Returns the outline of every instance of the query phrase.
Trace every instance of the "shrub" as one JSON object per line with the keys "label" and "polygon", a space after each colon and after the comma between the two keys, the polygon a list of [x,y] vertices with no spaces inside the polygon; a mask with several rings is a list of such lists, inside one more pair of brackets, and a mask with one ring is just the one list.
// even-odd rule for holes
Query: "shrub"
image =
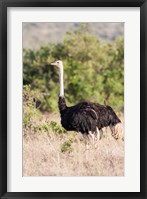
{"label": "shrub", "polygon": [[66,130],[60,125],[56,122],[55,121],[51,121],[50,124],[50,126],[53,132],[57,134],[61,134],[66,132]]}
{"label": "shrub", "polygon": [[42,115],[40,111],[36,106],[36,100],[39,96],[38,94],[33,91],[30,90],[30,86],[26,85],[25,85],[23,89],[23,128],[24,130],[29,128],[35,132],[39,131],[41,130],[40,126],[41,125],[37,122],[41,120]]}
{"label": "shrub", "polygon": [[65,153],[66,152],[72,152],[73,150],[73,145],[72,147],[73,139],[71,138],[69,139],[62,144],[61,147],[61,152]]}

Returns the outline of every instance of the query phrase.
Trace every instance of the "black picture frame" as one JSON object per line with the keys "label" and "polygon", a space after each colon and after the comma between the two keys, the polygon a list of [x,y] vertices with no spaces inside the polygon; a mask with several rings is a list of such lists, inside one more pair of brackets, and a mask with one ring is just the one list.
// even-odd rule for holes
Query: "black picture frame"
{"label": "black picture frame", "polygon": [[[147,97],[147,0],[91,0],[53,0],[14,0],[0,0],[0,198],[17,198],[21,199],[30,198],[90,198],[136,198],[147,198],[147,132],[146,134],[147,128],[146,120],[147,118],[147,107],[146,103]],[[140,123],[141,127],[140,130],[140,192],[113,192],[109,193],[95,192],[73,192],[75,193],[67,192],[62,193],[56,192],[27,192],[7,192],[7,128],[7,66],[7,7],[140,7],[140,116]]]}

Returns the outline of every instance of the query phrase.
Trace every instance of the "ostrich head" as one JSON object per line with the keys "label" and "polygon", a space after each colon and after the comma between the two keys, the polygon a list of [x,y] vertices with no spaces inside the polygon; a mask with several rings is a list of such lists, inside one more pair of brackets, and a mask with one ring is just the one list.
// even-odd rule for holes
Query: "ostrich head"
{"label": "ostrich head", "polygon": [[58,60],[52,63],[51,64],[51,65],[56,66],[59,68],[59,76],[60,90],[60,96],[64,97],[62,96],[64,96],[64,91],[63,78],[63,62],[60,60]]}
{"label": "ostrich head", "polygon": [[61,67],[63,67],[63,62],[60,60],[58,60],[50,64],[56,66],[60,68]]}

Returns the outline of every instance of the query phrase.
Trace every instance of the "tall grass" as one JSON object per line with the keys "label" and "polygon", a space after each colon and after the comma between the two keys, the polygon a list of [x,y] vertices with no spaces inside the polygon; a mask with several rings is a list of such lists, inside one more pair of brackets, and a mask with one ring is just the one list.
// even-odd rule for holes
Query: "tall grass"
{"label": "tall grass", "polygon": [[49,113],[41,113],[36,107],[36,94],[30,93],[29,88],[24,91],[24,96],[23,133],[23,176],[124,176],[124,142],[121,140],[116,141],[111,135],[109,128],[104,128],[104,133],[96,148],[89,142],[89,150],[87,150],[82,135],[75,132],[68,132],[64,130],[60,124],[60,118],[59,114]]}

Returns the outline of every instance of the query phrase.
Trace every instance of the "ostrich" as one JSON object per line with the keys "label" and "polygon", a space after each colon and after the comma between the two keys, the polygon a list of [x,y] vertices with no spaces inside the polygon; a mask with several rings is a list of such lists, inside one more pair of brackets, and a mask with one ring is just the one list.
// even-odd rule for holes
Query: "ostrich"
{"label": "ostrich", "polygon": [[[73,106],[69,107],[66,104],[65,98],[64,95],[63,72],[63,63],[60,59],[50,64],[59,68],[59,74],[60,92],[58,104],[59,109],[61,118],[61,123],[63,127],[64,128],[68,131],[73,131],[80,132],[83,136],[84,138],[88,138],[89,140],[89,136],[91,136],[94,144],[95,139],[99,141],[103,126],[104,127],[110,127],[112,136],[116,139],[118,139],[118,134],[117,129],[118,131],[117,125],[121,123],[120,119],[118,117],[111,107],[106,105],[101,105],[96,103],[88,102],[81,102]],[[96,133],[96,138],[95,136]]]}

